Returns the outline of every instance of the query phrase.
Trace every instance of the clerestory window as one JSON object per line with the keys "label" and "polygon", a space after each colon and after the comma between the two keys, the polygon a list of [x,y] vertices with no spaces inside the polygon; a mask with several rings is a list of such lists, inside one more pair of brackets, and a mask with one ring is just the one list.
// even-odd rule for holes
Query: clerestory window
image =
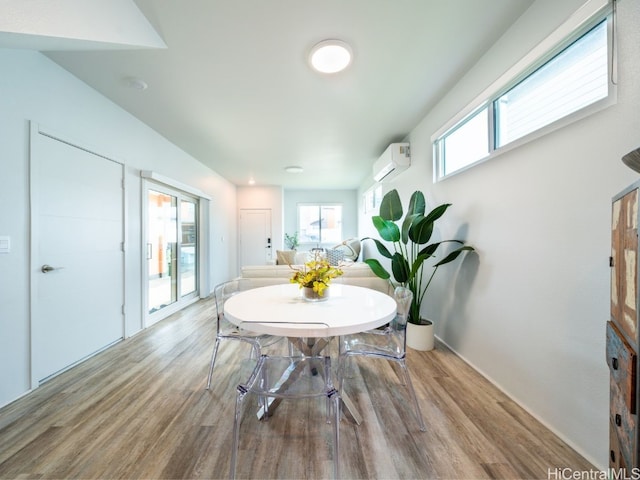
{"label": "clerestory window", "polygon": [[567,33],[569,26],[565,25],[559,29],[563,37],[562,41],[542,51],[540,46],[535,54],[540,60],[531,64],[528,68],[517,66],[508,73],[509,80],[501,79],[478,98],[460,114],[451,121],[432,137],[434,148],[434,176],[437,181],[487,159],[505,150],[526,142],[540,135],[597,110],[594,106],[599,105],[606,106],[613,95],[611,53],[609,49],[608,28],[610,17],[604,7],[600,7],[589,19]]}

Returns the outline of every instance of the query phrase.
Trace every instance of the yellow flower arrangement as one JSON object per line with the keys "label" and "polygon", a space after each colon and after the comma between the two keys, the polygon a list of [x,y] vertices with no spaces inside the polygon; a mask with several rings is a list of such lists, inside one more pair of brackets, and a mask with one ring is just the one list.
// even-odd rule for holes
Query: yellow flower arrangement
{"label": "yellow flower arrangement", "polygon": [[327,260],[320,258],[316,259],[306,263],[300,270],[291,267],[295,272],[293,276],[290,280],[291,283],[298,283],[300,288],[306,287],[311,288],[320,296],[323,296],[325,290],[329,285],[331,280],[343,274],[342,270],[329,264]]}

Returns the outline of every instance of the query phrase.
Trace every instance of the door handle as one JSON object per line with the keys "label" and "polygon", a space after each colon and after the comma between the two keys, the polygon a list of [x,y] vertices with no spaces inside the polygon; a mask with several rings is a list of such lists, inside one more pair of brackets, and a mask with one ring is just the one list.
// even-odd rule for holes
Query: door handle
{"label": "door handle", "polygon": [[47,273],[55,270],[59,270],[65,268],[63,267],[53,267],[47,264],[43,264],[41,268],[42,273]]}

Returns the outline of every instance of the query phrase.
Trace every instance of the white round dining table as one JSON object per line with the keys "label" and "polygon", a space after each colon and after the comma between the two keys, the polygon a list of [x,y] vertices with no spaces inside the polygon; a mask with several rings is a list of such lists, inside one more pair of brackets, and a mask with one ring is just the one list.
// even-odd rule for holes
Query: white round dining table
{"label": "white round dining table", "polygon": [[246,290],[234,295],[224,303],[224,316],[232,323],[255,332],[288,337],[325,337],[352,334],[372,329],[388,323],[395,317],[397,305],[394,298],[376,290],[357,286],[341,284],[331,284],[328,298],[322,301],[310,302],[304,299],[297,284],[279,284]]}

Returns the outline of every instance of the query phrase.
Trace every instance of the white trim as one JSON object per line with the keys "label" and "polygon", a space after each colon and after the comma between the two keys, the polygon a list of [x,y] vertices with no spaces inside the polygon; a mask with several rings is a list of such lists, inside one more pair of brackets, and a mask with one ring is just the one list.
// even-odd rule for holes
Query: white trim
{"label": "white trim", "polygon": [[379,203],[371,202],[374,203],[372,210],[368,210],[367,207],[368,202],[367,201],[367,196],[372,195],[374,201],[376,197],[374,192],[378,189],[380,189],[380,203],[382,198],[382,192],[383,188],[382,183],[376,182],[363,193],[363,209],[364,213],[369,215],[374,212],[375,212],[377,207],[379,207]]}
{"label": "white trim", "polygon": [[199,218],[198,239],[198,244],[199,248],[198,255],[199,262],[198,285],[198,291],[201,299],[206,298],[213,292],[213,288],[210,283],[210,245],[209,241],[210,235],[210,225],[209,221],[210,209],[210,201],[204,197],[200,199],[198,211]]}
{"label": "white trim", "polygon": [[140,330],[144,330],[149,326],[148,323],[149,280],[147,251],[148,235],[148,193],[150,182],[143,176],[141,171],[141,178],[142,176],[140,195],[141,220],[140,229],[140,244],[141,292],[140,317],[141,321]]}
{"label": "white trim", "polygon": [[188,185],[172,179],[153,171],[143,170],[140,173],[141,178],[150,179],[154,181],[184,192],[207,200],[211,200],[211,197],[205,193],[195,188]]}
{"label": "white trim", "polygon": [[595,17],[599,15],[603,17],[610,12],[611,6],[608,0],[588,0],[584,5],[571,15],[569,19],[542,41],[473,100],[457,114],[447,122],[431,136],[431,142],[434,142],[464,118],[487,104],[491,98],[526,72],[534,65],[541,61],[546,57],[550,57],[555,54],[558,46],[569,36],[576,33]]}

